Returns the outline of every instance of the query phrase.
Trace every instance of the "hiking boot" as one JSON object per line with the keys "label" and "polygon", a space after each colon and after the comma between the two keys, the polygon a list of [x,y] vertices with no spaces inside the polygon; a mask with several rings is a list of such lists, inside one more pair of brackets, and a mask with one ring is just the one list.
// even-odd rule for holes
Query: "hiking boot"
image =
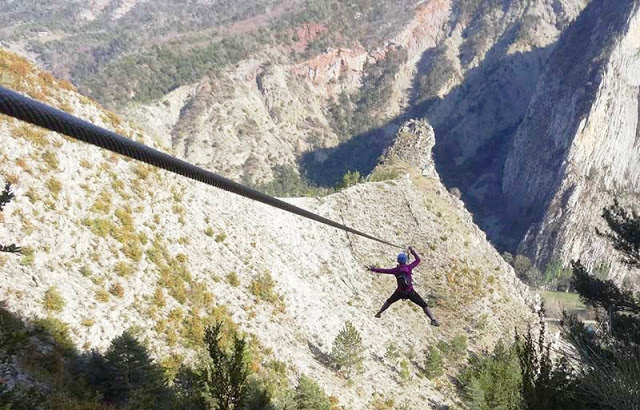
{"label": "hiking boot", "polygon": [[434,326],[438,327],[440,326],[439,322],[435,319],[432,319],[431,321],[431,325]]}

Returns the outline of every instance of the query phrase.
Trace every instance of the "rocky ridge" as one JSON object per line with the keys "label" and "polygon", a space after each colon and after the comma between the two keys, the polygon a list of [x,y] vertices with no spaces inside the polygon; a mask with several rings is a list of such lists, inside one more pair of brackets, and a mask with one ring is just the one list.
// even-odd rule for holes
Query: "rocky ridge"
{"label": "rocky ridge", "polygon": [[[371,316],[396,285],[388,278],[367,273],[363,265],[394,263],[393,249],[133,162],[2,117],[0,135],[7,142],[0,147],[2,181],[13,181],[16,199],[5,208],[0,235],[28,249],[25,257],[2,256],[0,294],[7,308],[28,318],[52,314],[70,325],[72,339],[81,348],[103,348],[125,329],[134,328],[159,359],[173,353],[188,360],[194,328],[208,317],[227,313],[245,331],[256,336],[272,357],[285,362],[292,380],[306,373],[348,408],[367,409],[374,392],[388,397],[405,396],[398,362],[385,357],[386,346],[393,342],[401,345],[401,356],[410,362],[409,374],[414,392],[407,403],[423,408],[457,404],[451,384],[441,381],[433,382],[419,376],[424,348],[460,334],[466,335],[470,352],[489,348],[501,337],[511,337],[514,328],[527,324],[530,294],[477,228],[460,200],[448,194],[436,174],[424,177],[403,152],[428,154],[434,133],[426,123],[410,122],[398,137],[393,164],[408,175],[396,180],[361,184],[331,196],[315,199],[289,199],[295,204],[392,241],[415,245],[425,259],[417,274],[418,290],[429,298],[444,328],[430,329],[421,313],[404,303],[394,306],[380,321]],[[49,102],[107,128],[160,147],[168,145],[170,141],[147,139],[139,129],[69,90],[59,90],[55,82],[29,83],[29,79],[44,76],[18,57],[4,54],[4,60],[15,64],[3,67],[3,79],[22,84],[24,93],[46,95]],[[322,363],[316,355],[329,353],[333,339],[347,319],[356,324],[366,345],[365,371],[351,384]],[[269,303],[250,292],[251,283],[267,273],[273,278],[276,297]],[[43,303],[44,293],[55,287],[66,303],[60,312],[46,312]],[[20,77],[12,70],[18,66],[29,71]],[[110,292],[117,283],[123,292]],[[233,271],[239,282],[227,279]],[[458,364],[452,364],[447,371],[454,372]],[[158,293],[166,302],[157,304]]]}

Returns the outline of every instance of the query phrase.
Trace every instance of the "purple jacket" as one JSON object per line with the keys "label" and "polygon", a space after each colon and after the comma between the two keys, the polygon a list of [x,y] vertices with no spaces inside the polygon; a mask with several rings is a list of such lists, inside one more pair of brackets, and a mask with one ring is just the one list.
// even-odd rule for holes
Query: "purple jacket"
{"label": "purple jacket", "polygon": [[[418,266],[421,260],[418,254],[412,248],[410,250],[415,259],[413,262],[407,265],[399,265],[394,268],[389,269],[375,268],[371,268],[372,272],[387,274],[393,274],[398,281],[398,290],[402,292],[407,293],[413,291],[412,276],[412,270],[417,266]],[[407,286],[403,285],[400,278],[406,279]]]}

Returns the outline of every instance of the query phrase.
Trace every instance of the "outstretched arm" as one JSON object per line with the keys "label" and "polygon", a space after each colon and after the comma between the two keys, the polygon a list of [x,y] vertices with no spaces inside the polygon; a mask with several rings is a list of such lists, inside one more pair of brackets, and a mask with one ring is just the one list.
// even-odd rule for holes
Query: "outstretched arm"
{"label": "outstretched arm", "polygon": [[377,273],[389,274],[393,274],[397,273],[397,268],[383,269],[385,268],[376,268],[372,266],[368,269],[371,271]]}
{"label": "outstretched arm", "polygon": [[419,254],[411,247],[410,246],[409,250],[415,259],[409,266],[411,267],[409,268],[415,268],[421,261]]}

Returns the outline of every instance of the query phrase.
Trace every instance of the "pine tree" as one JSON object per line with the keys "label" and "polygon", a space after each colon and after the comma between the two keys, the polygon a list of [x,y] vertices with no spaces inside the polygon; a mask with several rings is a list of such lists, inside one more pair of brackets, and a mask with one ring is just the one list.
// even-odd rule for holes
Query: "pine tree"
{"label": "pine tree", "polygon": [[[569,323],[567,334],[583,362],[583,366],[578,369],[577,397],[593,408],[640,408],[640,294],[619,287],[611,280],[604,280],[593,275],[578,261],[573,261],[572,265],[574,274],[573,283],[582,300],[588,305],[602,309],[608,317],[608,331],[595,334],[573,318]],[[613,205],[604,209],[602,215],[609,228],[608,232],[597,231],[598,234],[610,240],[616,250],[621,251],[623,263],[632,268],[640,268],[640,216],[635,210],[629,211],[620,206],[617,200]]]}
{"label": "pine tree", "polygon": [[357,171],[347,171],[347,172],[343,177],[342,182],[338,185],[337,189],[344,189],[348,188],[357,184],[361,181],[361,177],[360,172],[356,170]]}
{"label": "pine tree", "polygon": [[[609,316],[610,333],[612,338],[611,343],[628,347],[640,348],[640,295],[625,289],[620,289],[612,280],[603,280],[591,275],[579,261],[572,262],[574,276],[573,283],[582,300],[588,305],[604,309]],[[640,267],[640,215],[634,211],[629,212],[620,206],[616,199],[613,205],[604,209],[602,214],[611,232],[604,232],[598,231],[598,234],[609,239],[615,248],[622,253],[622,261],[630,267],[635,268]]]}
{"label": "pine tree", "polygon": [[345,326],[338,334],[334,341],[331,357],[338,369],[344,370],[347,375],[351,375],[353,371],[357,372],[361,370],[364,358],[363,353],[363,346],[360,334],[350,321],[346,321]]}
{"label": "pine tree", "polygon": [[553,410],[568,410],[574,408],[573,395],[573,380],[565,358],[561,356],[555,364],[551,357],[551,344],[547,339],[546,324],[544,320],[544,308],[538,312],[539,318],[539,332],[537,337],[533,334],[531,325],[523,337],[516,335],[516,346],[522,377],[521,389],[524,408],[532,410],[544,409]]}
{"label": "pine tree", "polygon": [[609,239],[612,243],[615,249],[623,253],[623,261],[631,267],[640,267],[640,217],[634,209],[630,212],[621,207],[616,199],[613,205],[603,209],[602,216],[607,223],[611,232],[601,232],[597,230],[598,234]]}
{"label": "pine tree", "polygon": [[481,385],[480,381],[476,378],[471,378],[468,383],[464,387],[463,392],[470,410],[486,410],[494,408],[489,406],[485,397],[485,393]]}
{"label": "pine tree", "polygon": [[233,340],[233,348],[229,351],[223,348],[220,343],[222,327],[222,323],[218,322],[205,330],[205,341],[211,362],[205,382],[206,388],[210,395],[213,408],[217,410],[235,410],[243,408],[247,395],[247,380],[249,372],[245,357],[247,348],[245,339],[234,333]]}
{"label": "pine tree", "polygon": [[[15,196],[11,190],[11,184],[7,183],[4,189],[0,195],[0,212],[2,212],[4,208]],[[0,244],[0,252],[13,253],[20,253],[22,249],[14,244],[8,245],[4,245]]]}
{"label": "pine tree", "polygon": [[199,410],[207,408],[207,403],[203,394],[202,382],[204,378],[203,375],[203,370],[199,369],[194,370],[184,365],[182,365],[178,370],[173,381],[173,389],[175,394],[176,404],[174,407],[184,410]]}
{"label": "pine tree", "polygon": [[154,362],[146,348],[142,345],[129,333],[127,332],[113,340],[104,357],[94,356],[94,363],[95,367],[92,372],[102,372],[97,381],[99,389],[103,393],[105,401],[118,405],[127,405],[133,408],[145,409],[168,408],[171,398],[170,392],[165,383],[162,368]]}
{"label": "pine tree", "polygon": [[435,346],[431,346],[425,358],[425,365],[424,372],[427,378],[434,379],[444,375],[444,367],[443,369],[444,361],[441,353]]}
{"label": "pine tree", "polygon": [[464,396],[471,409],[486,410],[495,409],[512,410],[521,409],[521,402],[520,398],[522,379],[516,350],[515,346],[509,347],[499,341],[491,354],[485,357],[479,356],[472,356],[466,369],[462,371],[458,379],[463,388]]}
{"label": "pine tree", "polygon": [[275,410],[277,409],[272,402],[272,395],[268,388],[264,386],[264,381],[254,377],[250,377],[249,381],[247,384],[247,393],[243,410]]}
{"label": "pine tree", "polygon": [[304,375],[300,379],[295,391],[294,402],[295,400],[296,409],[301,410],[330,410],[331,406],[329,399],[319,385],[311,379]]}

